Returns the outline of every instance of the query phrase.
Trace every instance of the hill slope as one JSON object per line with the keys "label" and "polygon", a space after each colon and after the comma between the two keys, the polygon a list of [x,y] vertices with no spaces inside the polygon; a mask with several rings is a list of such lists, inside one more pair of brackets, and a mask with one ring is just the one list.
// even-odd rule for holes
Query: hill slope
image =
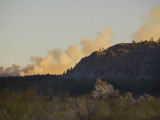
{"label": "hill slope", "polygon": [[126,79],[130,78],[135,79],[142,79],[140,78],[149,79],[159,79],[160,77],[160,43],[152,41],[148,42],[149,41],[143,41],[145,42],[133,43],[123,43],[115,45],[109,48],[102,51],[97,51],[93,52],[90,56],[84,58],[71,70],[64,76],[67,78],[73,78],[77,79],[88,78],[93,79],[100,78],[109,79],[107,78],[118,79]]}

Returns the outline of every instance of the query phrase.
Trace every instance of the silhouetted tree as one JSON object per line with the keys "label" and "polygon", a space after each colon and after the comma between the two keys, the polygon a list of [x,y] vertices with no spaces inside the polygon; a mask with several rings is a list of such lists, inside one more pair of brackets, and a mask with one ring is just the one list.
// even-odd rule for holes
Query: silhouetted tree
{"label": "silhouetted tree", "polygon": [[135,45],[136,43],[136,41],[134,39],[132,42],[132,45]]}
{"label": "silhouetted tree", "polygon": [[160,46],[160,37],[157,41]]}
{"label": "silhouetted tree", "polygon": [[149,41],[152,42],[154,41],[152,36]]}

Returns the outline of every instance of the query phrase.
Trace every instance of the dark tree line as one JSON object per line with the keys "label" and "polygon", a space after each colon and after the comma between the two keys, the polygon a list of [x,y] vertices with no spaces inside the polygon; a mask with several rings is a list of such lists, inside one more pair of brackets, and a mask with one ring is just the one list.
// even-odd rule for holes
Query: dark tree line
{"label": "dark tree line", "polygon": [[[50,90],[54,92],[54,94],[59,95],[64,93],[68,93],[71,95],[75,96],[89,93],[94,89],[96,80],[92,79],[83,79],[79,80],[73,79],[64,79],[63,76],[45,75],[42,76],[40,75],[36,76],[32,76],[18,77],[0,77],[0,89],[7,88],[11,91],[24,90],[31,88],[35,89],[39,94],[49,94]],[[109,78],[111,79],[102,79],[103,81],[107,81],[108,83],[113,85],[114,88],[119,90],[122,93],[128,92],[132,92],[134,96],[135,95],[140,95],[146,93],[153,95],[159,96],[160,92],[160,79],[148,79],[148,80],[141,78],[143,79],[115,79]]]}

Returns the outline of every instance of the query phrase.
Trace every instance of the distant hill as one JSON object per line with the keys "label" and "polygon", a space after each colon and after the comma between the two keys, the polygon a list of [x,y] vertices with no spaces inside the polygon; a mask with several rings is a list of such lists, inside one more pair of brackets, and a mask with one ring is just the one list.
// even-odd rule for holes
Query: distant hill
{"label": "distant hill", "polygon": [[160,97],[160,42],[148,41],[136,43],[135,42],[131,43],[123,43],[115,45],[107,49],[93,52],[90,56],[84,58],[72,69],[67,70],[66,74],[62,75],[38,75],[19,77],[0,77],[0,91],[5,88],[7,88],[11,91],[24,90],[31,88],[35,89],[39,94],[50,94],[51,91],[53,91],[55,95],[60,95],[66,92],[71,93],[69,94],[75,96],[89,93],[90,91],[94,90],[95,82],[96,79],[99,78],[104,81],[107,81],[108,83],[113,85],[114,89],[118,89],[121,93],[132,92],[134,96],[141,95],[145,93],[153,95]]}
{"label": "distant hill", "polygon": [[109,48],[102,51],[101,50],[93,52],[90,56],[84,58],[72,69],[65,74],[65,78],[84,79],[95,79],[99,78],[106,79],[153,79],[160,79],[160,42],[150,41],[145,41],[137,43],[135,42],[129,43],[125,43],[117,44]]}

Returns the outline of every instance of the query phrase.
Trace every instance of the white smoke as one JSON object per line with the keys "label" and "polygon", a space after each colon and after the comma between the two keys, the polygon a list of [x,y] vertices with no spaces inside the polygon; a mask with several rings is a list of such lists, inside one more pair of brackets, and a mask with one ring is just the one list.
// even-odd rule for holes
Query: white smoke
{"label": "white smoke", "polygon": [[77,45],[69,46],[66,51],[62,52],[62,50],[60,49],[56,49],[49,51],[48,55],[45,55],[47,56],[43,58],[41,57],[31,57],[31,60],[33,63],[23,68],[20,68],[20,66],[16,66],[14,65],[11,67],[4,69],[5,68],[0,68],[0,74],[6,73],[4,74],[19,75],[24,76],[24,75],[43,74],[48,74],[46,73],[55,74],[61,74],[69,68],[74,67],[76,63],[78,63],[80,60],[82,58],[103,47],[103,48],[107,48],[113,45],[112,39],[113,35],[113,32],[111,28],[109,27],[107,27],[107,28],[99,32],[98,31],[98,35],[97,39],[93,40],[88,38],[82,40],[80,45],[78,47]]}
{"label": "white smoke", "polygon": [[142,25],[138,31],[134,32],[132,37],[133,37],[134,40],[138,41],[145,40],[149,40],[152,36],[154,40],[158,40],[156,39],[160,38],[160,5],[159,7],[153,8],[150,12],[149,17]]}

